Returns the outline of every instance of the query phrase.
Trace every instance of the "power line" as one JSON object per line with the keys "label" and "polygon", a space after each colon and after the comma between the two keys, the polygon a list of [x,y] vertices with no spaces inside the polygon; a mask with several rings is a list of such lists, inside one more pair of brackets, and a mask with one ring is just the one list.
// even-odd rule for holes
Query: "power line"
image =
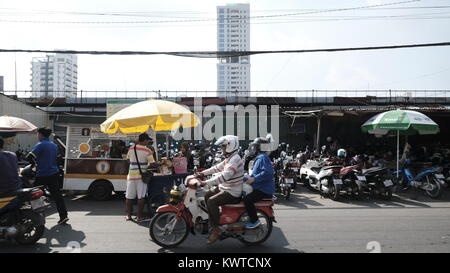
{"label": "power line", "polygon": [[11,53],[15,52],[28,53],[51,53],[72,54],[95,55],[167,55],[183,57],[206,58],[218,58],[233,57],[254,55],[269,54],[292,53],[303,53],[326,52],[358,51],[367,50],[397,49],[404,48],[433,47],[450,46],[450,42],[443,42],[439,43],[413,44],[382,46],[360,47],[333,48],[315,49],[280,50],[254,51],[91,51],[69,50],[44,50],[22,49],[0,49],[0,53]]}
{"label": "power line", "polygon": [[[35,20],[18,20],[0,19],[0,22],[21,23],[28,23],[51,24],[146,24],[169,23],[186,23],[197,22],[218,21],[222,18],[200,18],[200,19],[172,20],[155,20],[133,21],[57,21]],[[269,15],[251,16],[243,16],[231,17],[223,18],[225,20],[240,20],[263,19],[270,18],[289,17],[301,15],[315,14],[331,12],[338,12],[356,10],[366,9],[371,8],[378,8],[395,5],[417,2],[422,0],[410,0],[406,1],[394,2],[382,4],[361,6],[344,8],[330,9],[316,10],[299,12],[280,14]],[[100,13],[96,15],[104,14]]]}

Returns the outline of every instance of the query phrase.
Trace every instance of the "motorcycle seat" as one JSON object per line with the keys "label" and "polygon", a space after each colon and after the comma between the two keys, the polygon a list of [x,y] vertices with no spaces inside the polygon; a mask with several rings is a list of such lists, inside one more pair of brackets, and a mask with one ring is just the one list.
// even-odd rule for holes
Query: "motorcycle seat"
{"label": "motorcycle seat", "polygon": [[12,192],[4,193],[0,194],[0,198],[10,197],[17,196],[23,196],[23,195],[28,193],[32,191],[32,188],[24,188]]}
{"label": "motorcycle seat", "polygon": [[[270,206],[274,203],[272,199],[264,200],[255,202],[255,205],[256,207],[261,206]],[[221,207],[227,207],[231,208],[244,207],[245,209],[245,205],[244,202],[239,202],[241,203],[233,204],[227,204]]]}
{"label": "motorcycle seat", "polygon": [[335,165],[333,166],[326,166],[321,169],[325,170],[337,168],[341,168],[344,167],[339,165]]}
{"label": "motorcycle seat", "polygon": [[379,172],[387,170],[385,169],[387,168],[379,167],[373,167],[362,171],[363,175],[367,175],[374,174]]}

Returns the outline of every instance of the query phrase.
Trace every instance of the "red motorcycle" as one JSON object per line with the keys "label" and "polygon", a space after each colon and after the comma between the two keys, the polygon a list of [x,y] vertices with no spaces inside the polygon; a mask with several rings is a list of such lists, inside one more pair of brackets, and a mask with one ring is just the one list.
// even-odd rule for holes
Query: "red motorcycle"
{"label": "red motorcycle", "polygon": [[357,176],[358,172],[361,168],[361,164],[358,164],[354,165],[341,168],[339,172],[338,178],[340,179],[342,183],[340,188],[340,192],[344,192],[353,196],[358,196],[359,198],[360,193],[359,188],[357,183],[359,178],[359,176]]}
{"label": "red motorcycle", "polygon": [[[149,232],[152,239],[155,243],[165,248],[170,248],[175,247],[183,242],[187,237],[190,231],[193,235],[200,234],[204,235],[209,233],[208,215],[206,205],[204,198],[205,190],[199,187],[201,181],[193,176],[188,176],[183,184],[174,187],[170,193],[170,199],[168,204],[159,207],[156,214],[150,223]],[[220,228],[222,232],[220,239],[233,238],[237,239],[247,245],[254,245],[263,243],[270,235],[272,231],[273,222],[275,222],[274,213],[272,208],[274,204],[273,200],[269,199],[255,203],[258,218],[261,223],[259,227],[252,229],[246,229],[244,225],[250,221],[243,203],[226,205],[221,207]]]}

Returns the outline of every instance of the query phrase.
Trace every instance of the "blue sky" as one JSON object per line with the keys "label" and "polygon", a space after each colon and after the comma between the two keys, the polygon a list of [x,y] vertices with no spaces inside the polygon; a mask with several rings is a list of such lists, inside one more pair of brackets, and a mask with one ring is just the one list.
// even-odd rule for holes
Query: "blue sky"
{"label": "blue sky", "polygon": [[[28,23],[10,22],[23,20],[38,21],[93,21],[97,22],[106,21],[179,20],[205,18],[215,18],[216,6],[229,2],[250,2],[252,16],[288,14],[322,10],[318,13],[255,20],[251,27],[251,50],[269,50],[347,47],[423,43],[450,41],[450,8],[432,9],[405,9],[405,7],[450,6],[450,0],[426,0],[387,6],[383,9],[362,9],[347,11],[324,12],[323,9],[349,8],[398,2],[403,0],[340,0],[302,1],[298,0],[218,1],[205,0],[199,1],[166,0],[138,1],[134,0],[122,1],[99,0],[65,1],[46,0],[34,1],[0,1],[0,48],[39,49],[112,50],[180,51],[201,50],[216,50],[216,25],[214,21],[192,23],[128,24],[79,24]],[[357,89],[448,89],[450,85],[450,47],[356,52],[260,55],[251,57],[251,90]],[[165,56],[95,56],[79,55],[78,59],[79,69],[79,90],[216,90],[216,59],[199,59]],[[5,89],[14,90],[14,61],[16,57],[18,90],[30,90],[31,58],[40,54],[22,54],[0,53],[0,75],[5,76]],[[109,12],[132,13],[133,16],[92,16],[62,13],[62,12]],[[367,20],[367,16],[406,16],[417,18],[430,17],[435,19],[399,20],[388,19]],[[53,11],[46,15],[41,11]],[[354,20],[356,16],[365,20]]]}

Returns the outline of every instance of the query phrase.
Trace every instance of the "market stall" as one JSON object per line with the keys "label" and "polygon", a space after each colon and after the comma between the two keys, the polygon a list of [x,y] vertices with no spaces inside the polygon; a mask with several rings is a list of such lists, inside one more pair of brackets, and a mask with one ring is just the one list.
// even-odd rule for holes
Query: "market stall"
{"label": "market stall", "polygon": [[[165,132],[166,136],[166,154],[168,154],[168,132],[178,129],[179,127],[188,128],[195,127],[199,125],[198,117],[193,113],[181,105],[168,101],[151,99],[133,104],[117,112],[101,124],[101,132],[108,134],[115,134],[119,132],[123,134],[137,134],[151,131],[155,134],[153,138],[155,147],[157,147],[157,143],[156,132]],[[167,162],[167,164],[163,164],[153,177],[148,187],[148,203],[158,204],[165,203],[166,197],[165,195],[175,183],[177,185],[182,182],[187,175],[186,168],[186,163],[175,160],[172,162]]]}

